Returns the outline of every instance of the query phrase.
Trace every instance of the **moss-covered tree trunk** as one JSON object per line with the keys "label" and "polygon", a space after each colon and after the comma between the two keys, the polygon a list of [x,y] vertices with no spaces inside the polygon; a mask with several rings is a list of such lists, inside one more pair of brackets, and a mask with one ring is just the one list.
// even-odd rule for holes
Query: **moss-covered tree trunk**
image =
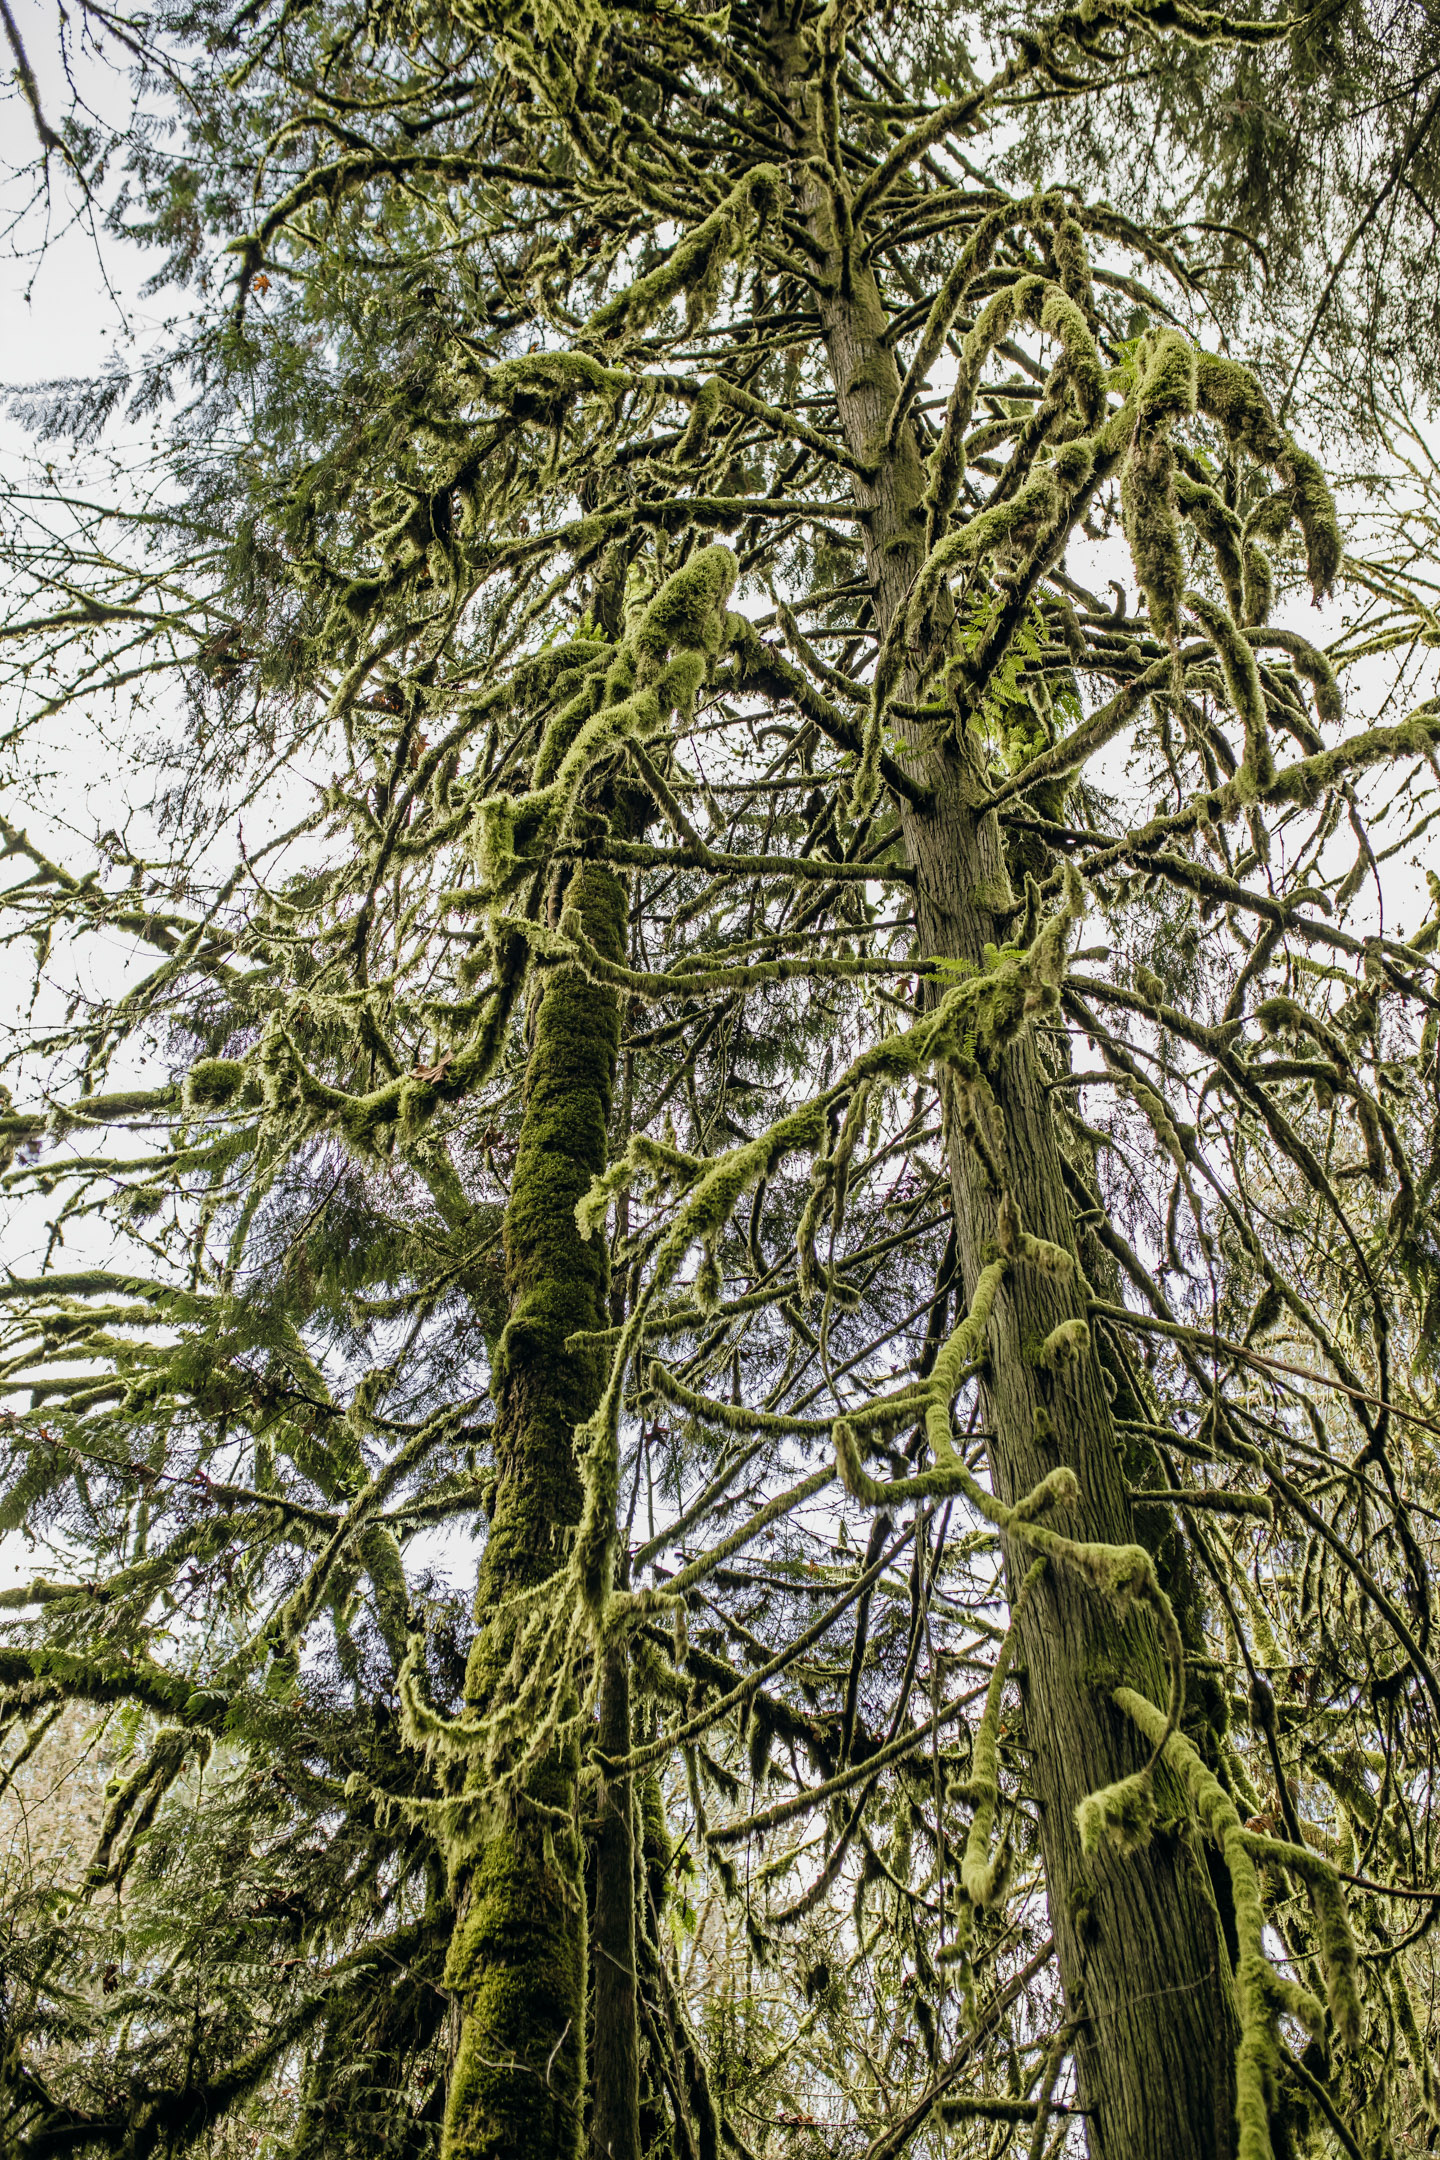
{"label": "moss-covered tree trunk", "polygon": [[[598,1401],[600,1375],[595,1357],[567,1347],[574,1333],[605,1326],[608,1264],[604,1240],[580,1238],[574,1208],[604,1165],[619,1038],[618,999],[567,962],[546,974],[535,1011],[521,1130],[505,1224],[509,1318],[499,1356],[495,1505],[476,1595],[477,1634],[467,1669],[467,1701],[483,1713],[497,1692],[514,1640],[506,1599],[544,1582],[560,1569],[582,1506],[573,1435]],[[577,1814],[578,1748],[555,1748],[518,1806],[487,1838],[462,1883],[446,1978],[461,2003],[462,2021],[441,2149],[449,2160],[576,2160],[583,2146],[587,1945],[583,1854]],[[588,937],[606,956],[622,957],[625,907],[622,883],[604,866],[585,865],[572,889]]]}
{"label": "moss-covered tree trunk", "polygon": [[[1162,1650],[1148,1617],[1121,1623],[1101,1598],[1052,1565],[1020,1617],[1021,1666],[1049,1904],[1067,2005],[1082,2016],[1075,2043],[1091,2160],[1227,2160],[1235,2149],[1234,2054],[1238,2032],[1229,1964],[1206,1870],[1191,1840],[1162,1828],[1142,1853],[1082,1855],[1074,1815],[1081,1799],[1140,1768],[1147,1752],[1108,1699],[1122,1675],[1163,1704],[1168,1684]],[[1011,1504],[1062,1463],[1075,1470],[1082,1499],[1064,1526],[1074,1538],[1121,1546],[1137,1541],[1099,1361],[1092,1349],[1054,1376],[1040,1367],[1036,1350],[1057,1323],[1085,1315],[1083,1276],[1062,1280],[1021,1263],[1009,1271],[990,1320],[986,1390],[991,1474],[999,1498]],[[912,426],[885,443],[901,381],[878,291],[860,245],[842,252],[828,195],[808,183],[811,232],[829,251],[818,305],[846,445],[870,475],[857,481],[876,633],[882,638],[905,605],[925,552],[924,470]],[[980,967],[985,944],[1006,941],[1010,893],[1000,826],[981,806],[985,781],[960,744],[913,764],[934,793],[925,809],[900,805],[909,859],[917,874],[918,951]],[[990,1070],[1004,1177],[1026,1230],[1074,1254],[1075,1242],[1056,1136],[1033,1039],[1024,1031]],[[967,1300],[996,1249],[1000,1194],[944,1103],[959,1262]],[[799,145],[819,123],[789,86]],[[801,54],[782,34],[772,49],[781,82]],[[1013,1590],[1032,1556],[1007,1552]],[[1180,1793],[1161,1787],[1178,1815]]]}

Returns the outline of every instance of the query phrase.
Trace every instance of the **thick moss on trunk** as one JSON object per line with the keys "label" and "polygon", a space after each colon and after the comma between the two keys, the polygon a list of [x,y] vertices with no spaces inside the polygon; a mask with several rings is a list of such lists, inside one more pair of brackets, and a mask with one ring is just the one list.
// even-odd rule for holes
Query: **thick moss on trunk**
{"label": "thick moss on trunk", "polygon": [[[520,1138],[505,1226],[509,1320],[497,1357],[497,1499],[476,1595],[477,1636],[467,1670],[467,1701],[482,1712],[492,1703],[514,1641],[506,1597],[544,1583],[561,1568],[583,1497],[572,1437],[598,1400],[600,1375],[593,1355],[568,1349],[570,1336],[605,1324],[608,1263],[603,1239],[580,1239],[574,1206],[604,1168],[619,1037],[616,995],[565,963],[547,974],[536,1008]],[[587,1944],[583,1857],[576,1812],[578,1746],[555,1748],[508,1819],[488,1836],[462,1881],[446,1979],[462,2004],[461,2034],[448,2102],[442,2150],[446,2160],[577,2160],[583,2145]],[[625,903],[621,882],[603,866],[585,865],[571,890],[589,940],[608,957],[622,958]]]}

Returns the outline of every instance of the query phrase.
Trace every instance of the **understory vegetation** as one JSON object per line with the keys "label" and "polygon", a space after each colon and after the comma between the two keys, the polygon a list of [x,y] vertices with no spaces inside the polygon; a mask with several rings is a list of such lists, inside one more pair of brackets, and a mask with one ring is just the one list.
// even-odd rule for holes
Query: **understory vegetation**
{"label": "understory vegetation", "polygon": [[[1180,0],[1004,15],[847,0],[613,7],[600,0],[83,5],[59,24],[5,22],[39,198],[93,223],[103,260],[138,243],[174,320],[95,380],[38,384],[12,400],[32,444],[3,493],[4,911],[7,1017],[0,1523],[20,1572],[0,1601],[0,2153],[476,2160],[1387,2159],[1440,2144],[1435,1586],[1440,1496],[1440,878],[1423,867],[1440,787],[1430,398],[1437,373],[1433,23],[1421,12],[1227,15]],[[32,52],[54,37],[128,86],[126,118],[55,106]]]}

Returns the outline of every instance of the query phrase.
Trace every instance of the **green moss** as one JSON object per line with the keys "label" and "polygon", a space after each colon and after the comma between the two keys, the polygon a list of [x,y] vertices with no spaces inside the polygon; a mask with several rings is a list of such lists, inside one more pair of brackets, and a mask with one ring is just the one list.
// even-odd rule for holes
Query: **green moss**
{"label": "green moss", "polygon": [[1247,1832],[1231,1797],[1185,1736],[1168,1728],[1164,1714],[1137,1692],[1123,1686],[1115,1691],[1114,1702],[1184,1778],[1194,1812],[1220,1851],[1229,1876],[1238,1948],[1236,1983],[1241,2032],[1236,2061],[1237,2160],[1276,2160],[1271,2121],[1280,2101],[1281,2049],[1276,2021],[1284,2014],[1295,2017],[1314,2035],[1323,2029],[1323,2012],[1313,1996],[1278,1971],[1265,1954],[1265,1917],[1255,1859],[1275,1859],[1302,1874],[1309,1885],[1326,1884],[1320,1895],[1320,1935],[1331,1988],[1332,2015],[1342,2039],[1355,2035],[1359,1996],[1353,1996],[1354,1952],[1333,1867],[1319,1855]]}
{"label": "green moss", "polygon": [[1083,309],[1089,309],[1093,304],[1089,256],[1083,228],[1075,217],[1063,214],[1056,217],[1051,245],[1060,281],[1067,295]]}
{"label": "green moss", "polygon": [[975,278],[987,270],[1012,216],[1009,204],[988,213],[973,232],[933,301],[919,344],[889,418],[884,448],[893,450],[904,419],[928,377]]}
{"label": "green moss", "polygon": [[974,1800],[975,1809],[961,1865],[962,1885],[972,1907],[983,1911],[1001,1901],[1009,1878],[1010,1856],[1006,1846],[992,1850],[991,1840],[998,1803],[998,1739],[1000,1710],[1016,1643],[1018,1617],[1048,1564],[1043,1558],[1032,1563],[1015,1598],[1011,1620],[991,1674],[982,1715],[975,1736],[967,1796]]}
{"label": "green moss", "polygon": [[696,463],[703,455],[724,399],[725,384],[720,376],[712,375],[706,380],[696,398],[688,421],[675,451],[676,462],[684,465]]}
{"label": "green moss", "polygon": [[1185,579],[1175,488],[1175,456],[1170,437],[1175,420],[1194,411],[1196,393],[1196,353],[1188,340],[1168,329],[1145,339],[1137,358],[1138,385],[1134,400],[1134,432],[1120,482],[1125,528],[1138,581],[1145,594],[1154,630],[1173,648],[1178,637],[1179,605]]}
{"label": "green moss", "polygon": [[500,792],[479,803],[472,823],[471,842],[484,888],[500,903],[537,859],[547,857],[573,827],[585,788],[595,774],[626,742],[655,735],[671,712],[691,710],[708,662],[723,644],[727,622],[724,606],[738,570],[730,549],[714,546],[698,551],[636,614],[632,629],[600,678],[598,670],[548,727],[535,762],[532,790],[518,798]]}
{"label": "green moss", "polygon": [[651,672],[672,648],[713,653],[719,650],[725,631],[723,608],[738,573],[737,560],[729,548],[718,545],[699,550],[682,569],[669,577],[644,612],[634,632],[633,645],[642,662],[641,680],[646,679],[644,663],[651,662]]}
{"label": "green moss", "polygon": [[[138,1842],[155,1818],[160,1803],[192,1754],[203,1763],[210,1756],[210,1736],[168,1726],[159,1731],[130,1778],[110,1781],[106,1788],[106,1802],[86,1882],[92,1890],[108,1883],[119,1889],[136,1855]],[[118,1856],[113,1849],[122,1833],[127,1833]]]}
{"label": "green moss", "polygon": [[642,1858],[650,1903],[656,1920],[663,1913],[669,1892],[669,1874],[673,1853],[664,1798],[658,1775],[652,1770],[640,1779],[638,1786]]}
{"label": "green moss", "polygon": [[1333,2031],[1339,2044],[1352,2054],[1360,2046],[1364,2022],[1358,1982],[1359,1960],[1340,1883],[1332,1863],[1323,1856],[1279,1840],[1246,1831],[1246,1849],[1253,1861],[1285,1867],[1302,1878],[1309,1894],[1315,1929],[1316,1944],[1325,1976]]}
{"label": "green moss", "polygon": [[591,315],[582,334],[589,339],[638,334],[659,318],[672,301],[684,294],[687,301],[687,319],[692,327],[707,319],[715,303],[726,267],[743,260],[752,229],[762,228],[779,207],[784,188],[777,167],[762,165],[749,169],[718,208],[686,235],[665,262]]}
{"label": "green moss", "polygon": [[1039,1361],[1047,1370],[1056,1370],[1088,1354],[1090,1346],[1090,1332],[1087,1322],[1082,1319],[1071,1319],[1058,1324],[1045,1339],[1039,1354]]}
{"label": "green moss", "polygon": [[1257,645],[1278,648],[1290,657],[1298,674],[1313,686],[1317,718],[1322,724],[1338,726],[1344,718],[1344,700],[1339,681],[1327,656],[1296,632],[1268,627],[1250,640]]}
{"label": "green moss", "polygon": [[1173,482],[1177,508],[1210,548],[1231,614],[1239,621],[1244,614],[1244,577],[1240,522],[1215,489],[1177,469]]}
{"label": "green moss", "polygon": [[[573,1727],[556,1733],[516,1790],[496,1792],[526,1613],[525,1597],[564,1572],[566,1535],[580,1520],[585,1496],[574,1436],[594,1407],[602,1380],[594,1352],[571,1339],[594,1334],[606,1316],[608,1264],[604,1243],[581,1236],[575,1207],[604,1166],[619,1033],[618,1001],[568,961],[541,973],[520,1137],[504,1228],[509,1317],[494,1359],[496,1484],[492,1520],[475,1599],[478,1632],[466,1670],[467,1719],[444,1732],[410,1705],[413,1736],[469,1762],[470,1813],[455,1815],[447,1842],[460,1908],[446,1976],[461,2005],[460,2044],[451,2083],[442,2151],[446,2160],[497,2160],[521,2152],[577,2156],[583,2143],[586,1933],[582,1850],[576,1822],[579,1749]],[[569,894],[598,948],[615,955],[623,949],[626,895],[617,877],[604,865],[582,865]]]}
{"label": "green moss", "polygon": [[1197,354],[1193,344],[1179,332],[1166,329],[1146,336],[1137,359],[1139,382],[1136,398],[1137,413],[1147,422],[1170,420],[1194,413],[1197,395]]}
{"label": "green moss", "polygon": [[1247,627],[1266,624],[1274,596],[1273,568],[1269,556],[1252,539],[1247,538],[1243,547],[1243,600],[1242,621]]}
{"label": "green moss", "polygon": [[1109,1843],[1123,1854],[1140,1850],[1148,1843],[1154,1823],[1155,1811],[1152,1776],[1144,1769],[1088,1795],[1075,1811],[1082,1852],[1091,1856],[1102,1843]]}
{"label": "green moss", "polygon": [[[528,1813],[489,1836],[466,1882],[461,1911],[452,1938],[444,1977],[463,2007],[458,2049],[451,2074],[441,2150],[445,2160],[514,2160],[515,2155],[577,2156],[583,2151],[585,1982],[586,1962],[581,1844],[574,1822],[555,1824]],[[578,1771],[578,1749],[558,1758],[532,1788],[534,1801],[566,1810]]]}
{"label": "green moss", "polygon": [[1336,748],[1296,762],[1278,774],[1267,791],[1271,802],[1293,801],[1309,808],[1318,803],[1326,791],[1348,775],[1400,756],[1430,757],[1440,742],[1440,715],[1424,708],[1397,726],[1375,728],[1351,737]]}
{"label": "green moss", "polygon": [[1440,2076],[1419,2025],[1405,1972],[1403,1959],[1396,1957],[1389,1962],[1389,1983],[1397,2020],[1409,2052],[1411,2074],[1419,2087],[1425,2113],[1432,2125],[1440,2126]]}
{"label": "green moss", "polygon": [[1333,498],[1317,460],[1299,449],[1277,422],[1256,377],[1243,365],[1211,353],[1198,354],[1197,395],[1200,408],[1220,425],[1229,442],[1259,463],[1277,472],[1287,486],[1289,505],[1305,539],[1309,577],[1317,599],[1330,591],[1342,557],[1343,544]]}
{"label": "green moss", "polygon": [[231,1102],[244,1086],[247,1076],[246,1067],[237,1060],[214,1058],[199,1061],[187,1074],[182,1089],[184,1107],[189,1115],[223,1108]]}
{"label": "green moss", "polygon": [[[526,1081],[526,1105],[504,1226],[510,1315],[496,1358],[493,1386],[499,1398],[542,1377],[546,1422],[565,1424],[564,1444],[547,1447],[547,1454],[570,1455],[570,1433],[592,1408],[597,1378],[591,1358],[567,1352],[568,1337],[600,1323],[608,1277],[604,1245],[581,1236],[574,1210],[605,1163],[607,1129],[620,1034],[616,996],[571,965],[560,965],[544,980]],[[623,949],[624,895],[618,880],[602,866],[587,864],[577,873],[570,896],[597,948],[609,954]]]}
{"label": "green moss", "polygon": [[965,340],[939,443],[929,460],[926,493],[931,548],[945,535],[966,469],[966,439],[982,369],[991,351],[1021,319],[1030,319],[1064,347],[1066,377],[1085,427],[1096,425],[1103,407],[1104,380],[1094,340],[1083,313],[1069,293],[1044,278],[1026,274],[990,298]]}
{"label": "green moss", "polygon": [[587,353],[566,351],[536,353],[500,363],[483,376],[485,395],[518,420],[548,426],[555,426],[578,398],[587,394],[612,400],[629,387],[629,376],[605,369]]}
{"label": "green moss", "polygon": [[1280,470],[1288,470],[1292,505],[1305,539],[1311,584],[1317,599],[1331,590],[1343,556],[1343,542],[1333,497],[1319,462],[1287,439],[1287,451]]}
{"label": "green moss", "polygon": [[941,579],[953,568],[979,561],[1053,518],[1059,506],[1059,491],[1052,470],[1044,469],[1030,477],[1014,496],[982,512],[934,547],[920,573],[904,619],[906,640],[912,642],[937,596]]}
{"label": "green moss", "polygon": [[1253,799],[1255,791],[1263,793],[1274,785],[1276,773],[1258,668],[1252,647],[1225,611],[1204,596],[1193,592],[1186,595],[1187,604],[1204,626],[1218,654],[1231,702],[1245,729],[1245,756],[1235,782],[1242,799]]}

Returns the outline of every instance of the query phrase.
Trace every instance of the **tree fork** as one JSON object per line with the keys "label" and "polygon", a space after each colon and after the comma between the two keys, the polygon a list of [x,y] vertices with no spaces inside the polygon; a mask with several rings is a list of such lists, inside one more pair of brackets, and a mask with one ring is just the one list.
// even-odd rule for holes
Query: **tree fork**
{"label": "tree fork", "polygon": [[[620,1032],[619,1000],[568,962],[547,971],[536,1006],[519,1144],[504,1222],[509,1320],[497,1355],[496,1500],[474,1605],[477,1634],[467,1665],[466,1702],[483,1713],[503,1680],[513,1640],[511,1594],[543,1584],[564,1565],[566,1537],[579,1522],[583,1495],[573,1436],[598,1402],[601,1376],[595,1354],[568,1348],[570,1336],[605,1325],[608,1261],[604,1239],[581,1240],[574,1208],[604,1167]],[[509,1819],[489,1833],[462,1880],[446,1978],[462,2004],[461,2032],[446,2111],[443,2160],[578,2160],[583,2148],[587,1959],[585,1882],[577,1808],[579,1749],[569,1742],[554,1748]],[[607,867],[591,863],[578,868],[571,891],[589,939],[608,958],[623,959],[626,912],[623,884]]]}
{"label": "tree fork", "polygon": [[[1164,1828],[1139,1853],[1082,1855],[1074,1812],[1082,1798],[1140,1769],[1147,1753],[1107,1699],[1120,1671],[1134,1672],[1153,1701],[1166,1699],[1162,1651],[1147,1617],[1121,1623],[1095,1594],[1052,1566],[1020,1617],[1019,1630],[1050,1914],[1067,2002],[1085,2006],[1075,2052],[1091,2160],[1228,2160],[1234,2149],[1236,2015],[1229,1962],[1207,1872],[1189,1834]],[[1107,1396],[1093,1348],[1054,1376],[1040,1369],[1034,1350],[1060,1322],[1084,1317],[1083,1277],[1062,1281],[1021,1264],[1012,1270],[993,1307],[987,1387],[993,1485],[1009,1505],[1062,1463],[1075,1470],[1082,1496],[1066,1532],[1080,1539],[1123,1546],[1137,1541]],[[857,242],[842,251],[828,200],[808,177],[803,190],[812,231],[830,251],[819,300],[821,328],[846,444],[868,475],[856,480],[877,635],[884,640],[925,557],[924,469],[911,423],[887,446],[888,421],[902,385],[878,288]],[[909,860],[916,874],[918,950],[977,967],[1000,926],[983,899],[1009,893],[1001,830],[962,744],[929,758],[930,804],[897,804]],[[1005,1171],[1026,1229],[1074,1254],[1075,1241],[1058,1146],[1033,1042],[1025,1032],[997,1058],[989,1076],[1005,1141]],[[995,1250],[999,1195],[958,1127],[951,1086],[941,1090],[961,1275],[968,1298]],[[782,36],[773,48],[778,79],[792,77],[797,46]],[[1181,1816],[1185,1800],[1166,1774],[1165,1813]],[[815,127],[810,154],[824,155]]]}

